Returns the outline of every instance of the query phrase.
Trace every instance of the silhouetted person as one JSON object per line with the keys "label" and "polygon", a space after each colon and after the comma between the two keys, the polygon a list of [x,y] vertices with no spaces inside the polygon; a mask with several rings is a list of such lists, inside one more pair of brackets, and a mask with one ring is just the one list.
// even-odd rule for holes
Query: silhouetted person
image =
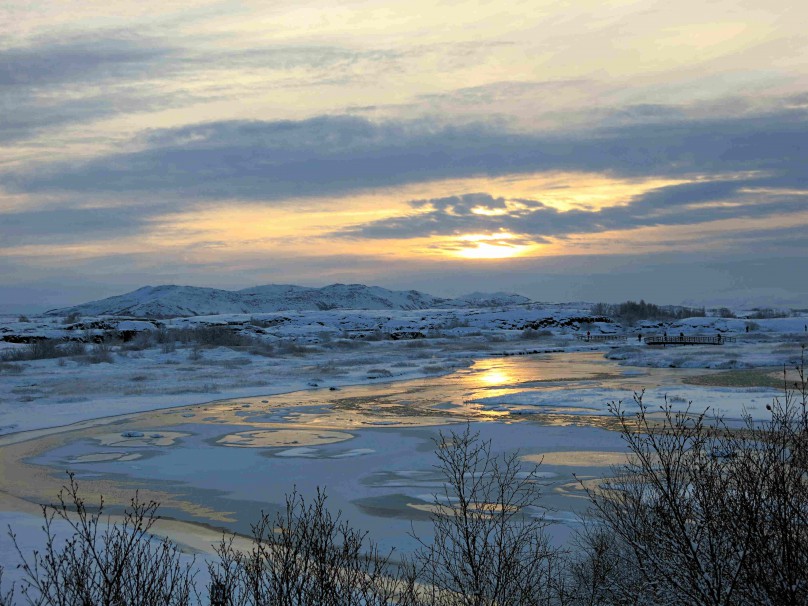
{"label": "silhouetted person", "polygon": [[638,337],[638,342],[642,342],[642,334],[640,334],[642,333],[638,334],[637,339]]}

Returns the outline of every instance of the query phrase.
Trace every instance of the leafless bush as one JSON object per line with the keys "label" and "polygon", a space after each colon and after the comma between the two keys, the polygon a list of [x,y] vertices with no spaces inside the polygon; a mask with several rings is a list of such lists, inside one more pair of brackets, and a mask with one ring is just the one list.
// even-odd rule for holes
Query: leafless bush
{"label": "leafless bush", "polygon": [[248,346],[253,343],[253,339],[238,332],[227,326],[199,326],[191,328],[184,329],[180,336],[180,340],[185,344],[196,344],[201,346],[214,347],[231,347]]}
{"label": "leafless bush", "polygon": [[369,342],[376,342],[386,340],[390,338],[388,333],[383,332],[381,329],[375,329],[361,336],[362,339]]}
{"label": "leafless bush", "polygon": [[0,606],[12,606],[14,602],[14,598],[15,588],[13,584],[8,590],[3,590],[3,576],[4,570],[2,566],[0,566]]}
{"label": "leafless bush", "polygon": [[401,582],[389,561],[367,537],[327,510],[325,493],[319,491],[313,501],[308,504],[296,491],[286,497],[286,508],[273,518],[266,514],[252,527],[253,549],[247,553],[235,549],[231,540],[223,539],[218,548],[219,561],[209,566],[211,581],[209,588],[212,606],[259,606],[271,604],[275,606],[379,606],[391,604],[406,604]]}
{"label": "leafless bush", "polygon": [[413,339],[415,340],[410,340],[403,343],[403,347],[410,349],[421,349],[430,347],[430,344],[424,340],[418,339]]}
{"label": "leafless bush", "polygon": [[[625,543],[620,541],[605,528],[600,526],[584,525],[577,535],[567,558],[565,580],[560,592],[559,603],[568,606],[607,606],[615,604],[640,606],[646,604],[643,600],[642,582],[635,568],[624,567],[629,558]],[[625,599],[621,602],[617,597],[622,595]]]}
{"label": "leafless bush", "polygon": [[104,341],[93,346],[89,354],[84,358],[89,364],[110,363],[108,364],[114,363],[114,358],[111,346]]}
{"label": "leafless bush", "polygon": [[274,348],[272,344],[266,341],[256,339],[256,340],[248,352],[253,355],[258,355],[266,357],[272,357],[275,352]]}
{"label": "leafless bush", "polygon": [[[58,504],[43,507],[45,542],[44,550],[27,557],[22,552],[12,531],[10,535],[17,551],[24,576],[19,591],[29,604],[37,606],[61,606],[94,605],[112,606],[136,604],[146,606],[184,606],[190,604],[194,598],[192,564],[181,564],[178,547],[167,540],[157,541],[149,533],[156,520],[157,502],[140,502],[136,494],[119,523],[103,520],[104,505],[103,498],[94,514],[82,498],[73,474],[69,474],[69,482],[58,495]],[[67,524],[73,534],[65,541],[57,539],[54,524],[56,520]]]}
{"label": "leafless bush", "polygon": [[275,349],[276,352],[281,355],[303,355],[320,351],[315,347],[305,346],[291,340],[285,340],[277,342]]}
{"label": "leafless bush", "polygon": [[81,318],[80,314],[75,311],[70,313],[63,318],[62,323],[66,325],[69,324],[73,324],[79,321]]}
{"label": "leafless bush", "polygon": [[617,471],[615,477],[603,482],[601,491],[590,491],[597,519],[611,542],[609,550],[621,571],[632,570],[637,578],[630,584],[603,577],[601,588],[608,596],[601,604],[648,603],[716,605],[808,604],[808,581],[804,578],[808,563],[808,409],[803,359],[797,367],[799,381],[770,405],[771,419],[760,423],[747,416],[743,428],[730,428],[720,419],[674,411],[667,402],[660,408],[661,421],[652,415],[641,394],[635,397],[640,411],[631,416],[619,402],[613,410],[633,459]]}
{"label": "leafless bush", "polygon": [[31,342],[24,351],[25,359],[31,360],[56,358],[64,355],[64,350],[59,347],[59,341],[52,339],[44,339]]}
{"label": "leafless bush", "polygon": [[463,432],[441,433],[436,445],[437,468],[444,476],[445,484],[443,494],[435,495],[433,516],[434,540],[417,539],[421,545],[414,561],[422,588],[421,599],[426,603],[438,606],[525,606],[553,603],[557,558],[549,544],[543,517],[533,517],[532,509],[540,498],[535,468],[523,474],[518,454],[505,455],[499,458],[492,455],[490,441],[483,441],[467,426]]}
{"label": "leafless bush", "polygon": [[537,339],[542,336],[546,336],[550,332],[542,329],[542,331],[529,327],[526,328],[521,331],[521,339],[526,340],[533,340]]}
{"label": "leafless bush", "polygon": [[128,341],[122,344],[121,349],[125,351],[141,351],[154,346],[156,340],[154,331],[146,330],[145,331],[141,331],[136,334]]}
{"label": "leafless bush", "polygon": [[63,342],[57,339],[40,339],[31,342],[23,348],[9,350],[2,355],[2,361],[12,362],[13,361],[25,361],[77,356],[85,354],[85,347],[83,343],[76,341]]}
{"label": "leafless bush", "polygon": [[441,328],[446,329],[450,329],[466,327],[466,328],[470,326],[468,319],[464,318],[459,318],[455,315],[450,316],[442,323]]}
{"label": "leafless bush", "polygon": [[0,373],[15,374],[19,374],[23,372],[25,368],[25,365],[8,362],[0,362]]}

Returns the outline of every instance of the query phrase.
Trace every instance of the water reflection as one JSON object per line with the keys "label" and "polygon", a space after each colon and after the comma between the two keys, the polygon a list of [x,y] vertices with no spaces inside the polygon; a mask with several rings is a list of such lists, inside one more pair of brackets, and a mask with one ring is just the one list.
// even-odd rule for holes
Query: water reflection
{"label": "water reflection", "polygon": [[[617,434],[604,429],[606,418],[576,404],[574,394],[627,381],[621,368],[597,354],[563,354],[546,356],[485,359],[450,375],[383,385],[361,385],[332,391],[327,388],[268,397],[244,398],[131,416],[117,421],[113,431],[109,421],[2,448],[0,490],[37,502],[51,501],[63,482],[63,470],[68,467],[80,472],[80,479],[88,494],[103,493],[111,503],[125,504],[134,489],[162,503],[165,515],[203,523],[218,522],[233,530],[247,532],[259,509],[271,510],[295,484],[302,493],[325,485],[334,505],[360,526],[372,530],[383,545],[397,546],[412,522],[420,523],[439,478],[434,473],[433,439],[441,427],[472,421],[499,453],[519,449],[528,457],[552,453],[544,462],[546,506],[571,514],[586,508],[575,492],[573,471],[586,478],[602,477],[609,470],[582,455],[566,457],[564,451],[620,453],[625,447]],[[549,394],[553,406],[519,404],[518,394]],[[481,398],[505,398],[500,404],[480,403]],[[634,377],[638,383],[649,376]]]}
{"label": "water reflection", "polygon": [[484,387],[495,386],[499,386],[507,384],[512,385],[515,383],[513,376],[507,372],[507,370],[500,367],[492,367],[494,368],[481,369],[476,375],[472,375],[480,385]]}

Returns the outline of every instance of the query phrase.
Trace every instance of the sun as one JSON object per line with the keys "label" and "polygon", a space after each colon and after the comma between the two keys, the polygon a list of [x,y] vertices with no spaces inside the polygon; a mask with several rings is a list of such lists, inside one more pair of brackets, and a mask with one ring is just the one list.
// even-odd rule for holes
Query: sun
{"label": "sun", "polygon": [[521,256],[535,247],[524,244],[513,234],[504,232],[493,234],[469,234],[459,238],[461,247],[453,253],[457,256],[469,259],[503,259]]}

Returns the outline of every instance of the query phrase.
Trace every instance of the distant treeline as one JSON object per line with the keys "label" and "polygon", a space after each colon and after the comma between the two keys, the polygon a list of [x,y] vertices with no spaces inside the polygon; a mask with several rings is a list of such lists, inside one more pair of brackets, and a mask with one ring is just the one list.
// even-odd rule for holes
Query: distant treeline
{"label": "distant treeline", "polygon": [[706,316],[705,308],[692,308],[680,306],[660,306],[640,300],[639,302],[631,301],[616,304],[598,303],[592,306],[591,311],[592,315],[601,315],[616,318],[622,321],[631,323],[636,321],[649,319],[656,320],[675,320],[692,317],[702,317]]}

